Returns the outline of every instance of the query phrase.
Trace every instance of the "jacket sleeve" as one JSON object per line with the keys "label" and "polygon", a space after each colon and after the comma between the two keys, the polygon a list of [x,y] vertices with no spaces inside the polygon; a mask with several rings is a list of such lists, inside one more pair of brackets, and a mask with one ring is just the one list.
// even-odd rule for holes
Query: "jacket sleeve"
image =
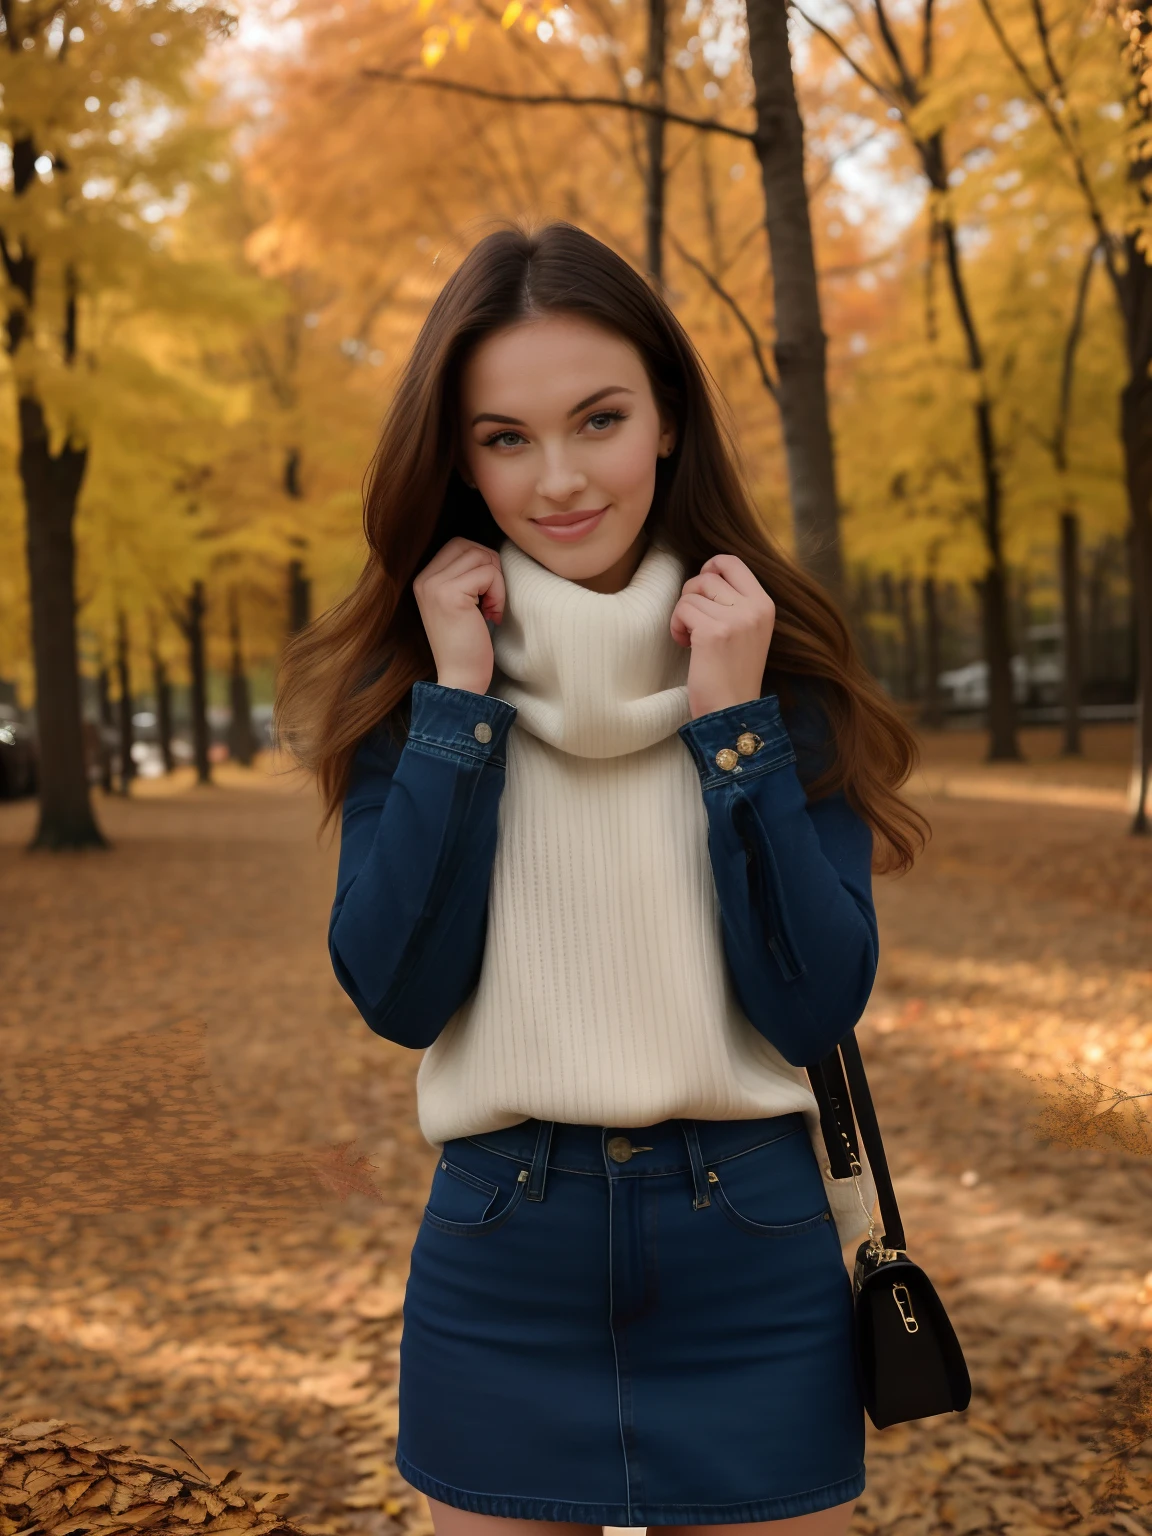
{"label": "jacket sleeve", "polygon": [[379,1035],[413,1048],[429,1046],[478,982],[486,932],[488,889],[496,845],[498,807],[505,780],[505,742],[516,708],[495,697],[418,681],[413,687],[410,731],[402,749],[379,727],[357,751],[343,813],[337,888],[329,930],[329,948],[336,976],[370,1027]]}
{"label": "jacket sleeve", "polygon": [[871,892],[872,832],[838,792],[809,805],[797,768],[797,748],[806,759],[817,754],[818,711],[800,713],[790,736],[774,693],[746,704],[699,717],[679,729],[699,772],[708,821],[710,858],[722,915],[725,950],[736,993],[749,1020],[792,1065],[808,1068],[823,1058],[853,1028],[867,1004],[878,964],[878,932]]}

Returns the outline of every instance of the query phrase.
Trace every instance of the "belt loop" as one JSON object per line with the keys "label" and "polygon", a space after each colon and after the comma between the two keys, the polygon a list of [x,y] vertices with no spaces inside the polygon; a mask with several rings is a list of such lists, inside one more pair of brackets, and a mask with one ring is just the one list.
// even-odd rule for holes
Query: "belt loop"
{"label": "belt loop", "polygon": [[540,1121],[539,1125],[526,1196],[530,1201],[542,1201],[544,1197],[545,1180],[554,1126],[554,1122],[546,1122]]}
{"label": "belt loop", "polygon": [[693,1207],[697,1210],[710,1206],[711,1200],[708,1181],[704,1168],[696,1124],[695,1120],[681,1120],[679,1123],[686,1140],[694,1187]]}

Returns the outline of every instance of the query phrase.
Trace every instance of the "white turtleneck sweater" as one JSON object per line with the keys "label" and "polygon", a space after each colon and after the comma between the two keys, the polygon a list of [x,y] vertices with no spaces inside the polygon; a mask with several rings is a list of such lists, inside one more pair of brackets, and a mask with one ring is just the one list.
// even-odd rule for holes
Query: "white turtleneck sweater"
{"label": "white turtleneck sweater", "polygon": [[[803,1112],[822,1168],[826,1162],[814,1097],[803,1069],[792,1067],[748,1021],[734,994],[723,950],[720,910],[709,860],[706,816],[697,769],[677,729],[691,718],[686,685],[690,652],[672,641],[668,625],[686,575],[678,556],[650,543],[630,583],[616,594],[597,594],[550,572],[508,540],[500,550],[506,589],[505,617],[493,636],[497,668],[489,691],[517,707],[507,742],[507,766],[489,896],[487,935],[479,983],[423,1057],[417,1082],[420,1128],[432,1144],[511,1125],[527,1118],[610,1126],[642,1126],[670,1118],[735,1119]],[[855,1193],[836,1186],[833,1208],[844,1241],[863,1227]]]}

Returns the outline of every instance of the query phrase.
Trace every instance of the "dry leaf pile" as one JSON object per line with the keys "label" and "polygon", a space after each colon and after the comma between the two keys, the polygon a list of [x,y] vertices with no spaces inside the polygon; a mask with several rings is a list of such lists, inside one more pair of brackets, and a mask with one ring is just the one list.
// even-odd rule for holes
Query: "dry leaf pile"
{"label": "dry leaf pile", "polygon": [[[406,1264],[434,1160],[414,1121],[415,1056],[372,1036],[334,985],[324,944],[335,853],[316,848],[313,802],[278,791],[220,790],[100,807],[116,846],[110,855],[31,860],[17,851],[32,819],[26,807],[0,806],[0,947],[6,966],[0,1001],[0,1146],[30,1154],[21,1174],[0,1163],[0,1197],[38,1211],[19,1233],[0,1224],[0,1421],[64,1419],[146,1459],[167,1457],[174,1438],[217,1484],[236,1466],[247,1484],[283,1493],[282,1515],[326,1536],[429,1536],[428,1506],[394,1472],[397,1359]],[[1123,841],[1123,816],[1078,808],[953,799],[931,808],[937,837],[911,878],[880,883],[882,974],[861,1034],[912,1252],[939,1288],[967,1351],[976,1391],[968,1414],[869,1434],[868,1487],[855,1516],[854,1536],[1152,1536],[1151,1394],[1152,1159],[1106,1135],[1059,1147],[1041,1134],[1046,1088],[1077,1073],[1130,1094],[1152,1087],[1152,926],[1143,896],[1152,849]],[[132,1108],[154,1100],[147,1128]]]}
{"label": "dry leaf pile", "polygon": [[0,1536],[119,1536],[148,1529],[166,1536],[305,1536],[301,1527],[277,1514],[271,1507],[288,1496],[283,1493],[248,1494],[239,1486],[239,1470],[231,1470],[217,1482],[135,1454],[126,1443],[82,1431],[61,1419],[0,1424]]}

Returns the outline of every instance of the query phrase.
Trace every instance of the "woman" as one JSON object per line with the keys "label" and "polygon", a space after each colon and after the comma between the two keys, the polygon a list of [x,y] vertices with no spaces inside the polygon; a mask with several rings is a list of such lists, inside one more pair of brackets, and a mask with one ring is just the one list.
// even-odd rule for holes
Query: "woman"
{"label": "woman", "polygon": [[386,423],[365,499],[370,558],[354,592],[293,644],[279,705],[284,738],[318,776],[329,818],[343,806],[341,859],[329,940],[336,974],[372,1030],[424,1053],[417,1082],[421,1129],[440,1152],[412,1258],[401,1349],[399,1471],[429,1498],[439,1536],[499,1536],[498,1525],[758,1526],[806,1536],[842,1536],[864,1482],[862,1410],[854,1365],[850,1287],[839,1247],[867,1225],[868,1201],[829,1182],[807,1067],[828,1054],[859,1018],[878,958],[869,869],[909,866],[922,826],[896,793],[914,761],[911,736],[860,665],[834,604],[764,533],[737,473],[699,357],[667,306],[626,263],[584,232],[561,223],[484,238],[445,285],[421,330]]}

